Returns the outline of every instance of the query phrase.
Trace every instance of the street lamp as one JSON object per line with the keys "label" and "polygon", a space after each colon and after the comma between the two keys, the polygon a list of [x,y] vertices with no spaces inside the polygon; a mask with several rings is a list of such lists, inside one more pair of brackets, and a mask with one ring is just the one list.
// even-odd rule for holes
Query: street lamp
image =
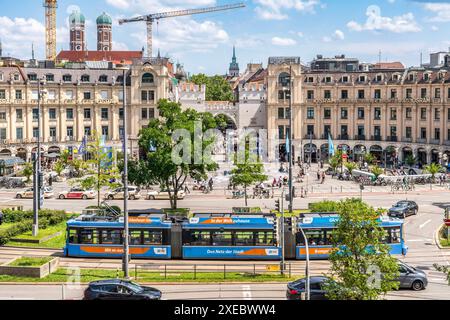
{"label": "street lamp", "polygon": [[40,143],[41,135],[40,133],[41,129],[41,100],[45,92],[43,89],[41,93],[41,85],[44,86],[45,84],[45,78],[43,78],[38,80],[38,94],[37,105],[38,109],[37,120],[38,124],[37,131],[37,147],[35,160],[34,165],[34,170],[33,193],[33,217],[32,234],[35,238],[38,234],[39,226],[39,219],[38,215],[41,207],[41,200],[43,195],[41,193],[41,185],[43,181],[41,170],[41,147]]}
{"label": "street lamp", "polygon": [[128,187],[128,138],[127,119],[126,86],[126,79],[130,72],[130,69],[126,67],[122,67],[123,75],[123,139],[124,163],[123,175],[124,195],[123,209],[124,217],[124,225],[123,242],[124,246],[123,251],[124,251],[123,258],[123,270],[125,278],[129,278],[129,261],[130,257],[129,246],[129,228],[128,205],[129,192]]}

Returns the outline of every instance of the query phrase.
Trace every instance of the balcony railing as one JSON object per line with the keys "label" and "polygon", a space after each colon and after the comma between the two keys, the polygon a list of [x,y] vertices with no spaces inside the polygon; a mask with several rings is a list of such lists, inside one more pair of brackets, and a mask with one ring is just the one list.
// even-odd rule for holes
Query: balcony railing
{"label": "balcony railing", "polygon": [[316,135],[314,134],[311,135],[307,134],[304,136],[305,141],[306,140],[312,139],[314,140],[316,139]]}
{"label": "balcony railing", "polygon": [[364,135],[355,135],[355,140],[361,141],[365,141],[366,140],[366,136]]}
{"label": "balcony railing", "polygon": [[65,140],[65,141],[70,142],[76,141],[75,137],[73,136],[67,136]]}
{"label": "balcony railing", "polygon": [[49,137],[48,140],[48,142],[57,142],[57,140],[58,142],[57,137]]}
{"label": "balcony railing", "polygon": [[446,140],[445,142],[444,140],[444,145],[449,146],[450,146],[450,140]]}
{"label": "balcony railing", "polygon": [[380,135],[373,135],[371,140],[374,141],[382,141],[382,136]]}
{"label": "balcony railing", "polygon": [[338,140],[349,140],[349,135],[347,134],[343,134],[338,136]]}
{"label": "balcony railing", "polygon": [[440,143],[440,139],[431,139],[430,141],[430,145],[431,144],[439,145]]}
{"label": "balcony railing", "polygon": [[396,136],[388,136],[386,139],[386,141],[392,142],[396,142],[398,141],[398,137]]}
{"label": "balcony railing", "polygon": [[412,138],[408,137],[410,138],[404,137],[402,138],[402,142],[411,143],[412,143]]}
{"label": "balcony railing", "polygon": [[427,143],[427,139],[425,138],[418,138],[417,141],[417,143],[422,143],[423,144]]}

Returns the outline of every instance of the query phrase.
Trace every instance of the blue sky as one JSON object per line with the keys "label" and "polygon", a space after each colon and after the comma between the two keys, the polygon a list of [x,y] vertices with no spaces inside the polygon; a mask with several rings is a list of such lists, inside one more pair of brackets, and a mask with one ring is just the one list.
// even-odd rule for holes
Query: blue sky
{"label": "blue sky", "polygon": [[[236,44],[238,60],[242,70],[248,62],[262,62],[266,64],[269,56],[299,55],[303,62],[310,62],[318,53],[328,57],[340,54],[358,58],[366,62],[377,62],[380,50],[383,61],[402,61],[406,66],[419,65],[421,51],[426,63],[429,52],[449,50],[450,44],[450,0],[423,1],[403,0],[244,0],[246,8],[225,12],[161,20],[154,28],[154,50],[160,49],[162,54],[182,63],[189,73],[224,74],[231,59],[232,46]],[[111,15],[114,21],[113,47],[118,50],[140,50],[145,44],[145,23],[140,23],[118,26],[117,19],[125,17],[171,10],[204,7],[240,2],[237,0],[58,0],[58,49],[68,49],[69,41],[67,17],[73,9],[78,7],[87,19],[87,30],[88,48],[94,50],[96,46],[95,18],[104,11]],[[44,21],[44,9],[40,0],[21,0],[5,3],[0,14],[0,35],[3,45],[3,53],[23,58],[31,57],[31,43],[34,43],[37,58],[43,58],[45,50]]]}

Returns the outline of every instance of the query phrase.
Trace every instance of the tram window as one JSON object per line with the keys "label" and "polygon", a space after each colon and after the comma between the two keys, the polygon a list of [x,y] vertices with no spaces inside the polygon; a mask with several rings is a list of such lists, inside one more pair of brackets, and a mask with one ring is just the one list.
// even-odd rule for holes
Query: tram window
{"label": "tram window", "polygon": [[253,246],[254,244],[254,236],[253,232],[235,232],[235,245],[238,246]]}
{"label": "tram window", "polygon": [[276,245],[275,237],[273,232],[257,232],[256,235],[256,245],[259,246],[271,246]]}
{"label": "tram window", "polygon": [[335,236],[334,233],[335,233],[333,229],[328,229],[330,230],[326,230],[325,237],[325,245],[332,245],[334,244],[334,240]]}
{"label": "tram window", "polygon": [[81,230],[80,235],[80,243],[85,244],[98,244],[99,242],[98,230]]}
{"label": "tram window", "polygon": [[69,229],[69,243],[75,244],[79,243],[78,234],[78,229]]}
{"label": "tram window", "polygon": [[400,243],[401,241],[401,229],[399,228],[390,228],[386,230],[388,233],[388,239],[386,240],[390,240],[386,243]]}
{"label": "tram window", "polygon": [[193,231],[191,232],[190,243],[187,243],[187,245],[198,246],[207,246],[211,245],[211,235],[210,231]]}
{"label": "tram window", "polygon": [[232,233],[229,231],[219,232],[221,231],[216,231],[212,233],[212,241],[214,246],[231,246],[232,244]]}
{"label": "tram window", "polygon": [[324,230],[308,230],[305,232],[308,240],[309,245],[313,245],[311,246],[318,245],[325,245],[325,241]]}
{"label": "tram window", "polygon": [[121,230],[102,230],[101,233],[101,243],[104,244],[121,244],[122,242],[122,234]]}
{"label": "tram window", "polygon": [[143,234],[144,245],[158,245],[162,244],[162,233],[161,231],[157,231],[145,230],[144,229]]}
{"label": "tram window", "polygon": [[136,231],[137,230],[134,230],[130,232],[130,244],[133,245],[141,245],[142,243],[141,235],[142,237],[142,235],[140,230]]}

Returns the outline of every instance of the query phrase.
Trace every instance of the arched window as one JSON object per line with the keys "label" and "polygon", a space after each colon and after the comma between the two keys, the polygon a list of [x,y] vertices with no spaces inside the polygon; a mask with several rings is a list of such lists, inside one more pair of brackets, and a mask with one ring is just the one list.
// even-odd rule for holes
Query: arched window
{"label": "arched window", "polygon": [[150,84],[154,83],[154,78],[153,74],[149,73],[145,73],[142,77],[142,83],[145,84]]}
{"label": "arched window", "polygon": [[288,73],[284,72],[280,74],[278,80],[278,84],[282,86],[283,87],[287,87],[289,86],[289,82],[290,76]]}

